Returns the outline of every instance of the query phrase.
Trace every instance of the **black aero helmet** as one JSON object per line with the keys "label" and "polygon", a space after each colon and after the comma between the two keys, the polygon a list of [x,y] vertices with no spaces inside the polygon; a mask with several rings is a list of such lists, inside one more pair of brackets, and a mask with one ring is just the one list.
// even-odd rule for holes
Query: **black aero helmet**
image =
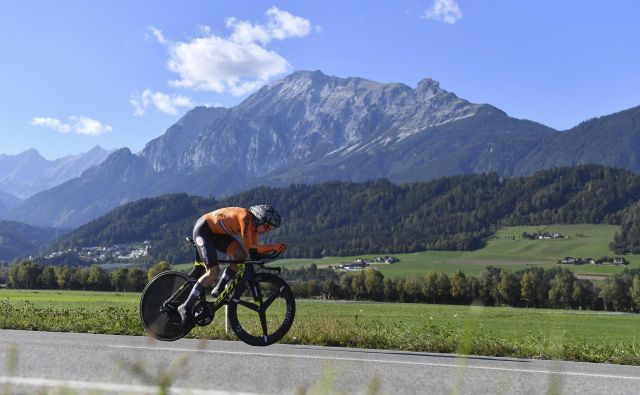
{"label": "black aero helmet", "polygon": [[254,215],[258,222],[257,226],[258,225],[266,223],[270,225],[275,228],[279,227],[281,223],[281,217],[279,213],[272,207],[268,205],[253,205],[248,210]]}

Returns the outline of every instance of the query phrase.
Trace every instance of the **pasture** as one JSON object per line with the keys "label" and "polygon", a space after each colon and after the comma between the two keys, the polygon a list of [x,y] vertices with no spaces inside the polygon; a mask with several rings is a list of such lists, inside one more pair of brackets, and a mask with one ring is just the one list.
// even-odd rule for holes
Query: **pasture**
{"label": "pasture", "polygon": [[[639,340],[640,316],[633,314],[616,314],[600,312],[511,308],[499,307],[318,301],[314,300],[298,300],[294,327],[283,341],[288,343],[437,352],[453,352],[476,355],[487,355],[619,363],[640,365],[640,345]],[[139,293],[113,293],[0,290],[0,328],[138,335],[145,335],[137,313]],[[211,325],[193,330],[192,336],[213,339],[235,339],[233,333],[224,333],[224,314],[220,311]]]}
{"label": "pasture", "polygon": [[[567,256],[598,259],[604,256],[614,256],[613,251],[609,250],[609,245],[619,227],[612,225],[553,225],[548,227],[542,226],[529,226],[507,227],[500,229],[484,248],[474,251],[430,251],[402,254],[376,254],[342,257],[327,257],[319,259],[283,259],[273,264],[292,269],[308,266],[314,263],[319,267],[335,266],[341,263],[351,262],[358,258],[373,258],[386,255],[393,255],[401,260],[396,264],[371,264],[387,277],[407,277],[411,275],[423,276],[430,271],[435,271],[450,274],[460,270],[466,274],[476,276],[489,265],[495,266],[514,271],[519,270],[531,265],[541,266],[547,268],[555,266],[557,261]],[[622,272],[625,268],[640,268],[640,255],[628,255],[624,257],[632,263],[626,266],[604,265],[561,265],[581,276],[602,277]],[[521,238],[522,232],[533,233],[542,230],[546,232],[563,234],[564,238],[545,240],[531,240]]]}

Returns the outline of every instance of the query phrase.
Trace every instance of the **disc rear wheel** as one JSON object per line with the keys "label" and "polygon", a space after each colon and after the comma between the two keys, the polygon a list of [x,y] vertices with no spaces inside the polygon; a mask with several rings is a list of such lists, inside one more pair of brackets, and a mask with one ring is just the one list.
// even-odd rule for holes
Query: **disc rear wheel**
{"label": "disc rear wheel", "polygon": [[174,271],[167,271],[159,274],[151,280],[142,293],[140,304],[140,317],[144,327],[150,335],[159,340],[168,341],[176,340],[183,337],[189,332],[191,328],[186,328],[182,325],[180,316],[177,311],[177,307],[185,301],[189,294],[193,285],[189,283],[189,277],[183,273]]}

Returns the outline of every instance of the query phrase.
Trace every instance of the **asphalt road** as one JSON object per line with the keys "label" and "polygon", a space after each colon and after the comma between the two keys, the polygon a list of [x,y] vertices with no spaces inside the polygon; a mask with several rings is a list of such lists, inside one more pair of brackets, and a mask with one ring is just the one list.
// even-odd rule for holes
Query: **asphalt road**
{"label": "asphalt road", "polygon": [[0,394],[63,393],[120,394],[159,393],[162,383],[170,383],[170,394],[212,394],[235,393],[242,394],[299,393],[470,394],[640,394],[640,367],[485,357],[466,357],[457,355],[290,345],[274,345],[264,348],[251,347],[240,342],[187,340],[166,343],[140,337],[0,330]]}

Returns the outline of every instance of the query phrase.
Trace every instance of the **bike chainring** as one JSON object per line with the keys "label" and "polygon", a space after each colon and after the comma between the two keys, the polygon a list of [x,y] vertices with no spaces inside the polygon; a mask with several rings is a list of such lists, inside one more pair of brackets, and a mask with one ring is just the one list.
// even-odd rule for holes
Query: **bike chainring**
{"label": "bike chainring", "polygon": [[213,321],[214,315],[213,310],[207,302],[202,300],[196,301],[193,311],[194,323],[199,326],[204,326],[209,325]]}

